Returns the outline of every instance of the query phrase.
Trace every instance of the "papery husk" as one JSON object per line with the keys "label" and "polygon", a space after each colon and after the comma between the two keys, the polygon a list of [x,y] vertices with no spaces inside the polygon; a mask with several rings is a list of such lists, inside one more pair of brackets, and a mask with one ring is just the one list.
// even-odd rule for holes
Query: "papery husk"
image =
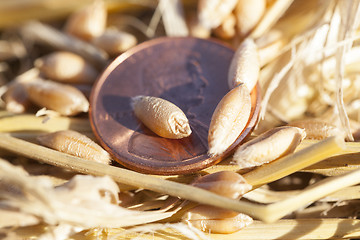
{"label": "papery husk", "polygon": [[128,210],[117,205],[118,201],[117,195],[119,191],[118,186],[108,177],[77,176],[62,186],[54,188],[49,180],[44,178],[40,179],[29,176],[24,170],[19,167],[15,167],[4,160],[0,160],[0,175],[2,180],[0,187],[1,196],[0,201],[1,209],[18,213],[29,215],[30,219],[26,218],[20,218],[24,220],[19,225],[33,224],[38,222],[31,221],[31,216],[50,225],[70,225],[72,229],[76,228],[81,229],[87,229],[97,227],[120,227],[136,225],[159,220],[171,216],[174,212],[166,212],[162,211],[146,212]]}

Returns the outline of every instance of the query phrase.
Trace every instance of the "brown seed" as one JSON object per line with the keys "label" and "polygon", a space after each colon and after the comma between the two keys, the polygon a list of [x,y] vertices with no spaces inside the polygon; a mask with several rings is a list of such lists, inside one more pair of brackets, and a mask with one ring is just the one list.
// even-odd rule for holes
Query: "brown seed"
{"label": "brown seed", "polygon": [[221,100],[218,104],[212,116],[208,134],[209,156],[217,155],[223,153],[239,136],[244,129],[250,117],[251,108],[251,104],[250,93],[248,89],[244,84],[241,84],[229,91]]}
{"label": "brown seed", "polygon": [[45,81],[40,79],[34,82],[28,83],[25,86],[29,97],[31,101],[38,105],[55,111],[63,115],[68,116],[75,115],[81,112],[87,112],[89,108],[89,103],[85,96],[77,89],[74,87],[67,85],[50,81]]}
{"label": "brown seed", "polygon": [[305,120],[300,120],[292,122],[287,125],[291,126],[301,128],[305,130],[306,134],[306,139],[312,139],[321,140],[327,138],[331,136],[341,136],[345,138],[345,134],[338,128],[334,125],[319,119],[307,119]]}
{"label": "brown seed", "polygon": [[294,152],[295,149],[305,137],[305,130],[296,127],[284,126],[280,127],[274,128],[247,142],[239,147],[235,152],[233,157],[233,161],[241,168],[247,168],[261,165],[272,161],[288,154]]}
{"label": "brown seed", "polygon": [[242,37],[247,36],[250,32],[256,25],[264,14],[266,7],[266,0],[250,0],[252,1],[244,0],[239,0],[237,3],[235,10],[235,15],[237,19],[237,24],[238,32]]}
{"label": "brown seed", "polygon": [[241,83],[243,83],[247,86],[250,92],[254,88],[258,80],[260,71],[260,64],[259,57],[256,45],[252,39],[246,38],[240,45],[236,51],[233,57],[229,68],[228,79],[228,83],[230,90],[236,86]]}
{"label": "brown seed", "polygon": [[136,37],[132,34],[121,31],[111,28],[112,29],[108,29],[101,35],[93,39],[93,44],[107,52],[109,55],[114,56],[118,55],[124,52],[132,47],[136,45],[137,41]]}
{"label": "brown seed", "polygon": [[183,217],[182,220],[190,225],[199,229],[205,232],[218,233],[227,234],[235,232],[240,230],[251,224],[254,220],[252,218],[244,214],[229,210],[214,207],[206,205],[199,205],[189,210]]}
{"label": "brown seed", "polygon": [[76,156],[85,159],[101,163],[108,164],[110,163],[110,155],[101,147],[86,136],[75,131],[68,130],[64,130],[42,135],[37,138],[41,145],[57,150],[61,152]]}
{"label": "brown seed", "polygon": [[107,11],[104,2],[101,0],[95,0],[91,5],[87,6],[72,14],[67,21],[65,27],[65,32],[84,40],[88,41],[92,39],[101,35],[105,31],[107,18]]}
{"label": "brown seed", "polygon": [[190,126],[188,120],[186,116],[181,109],[172,103],[166,100],[160,98],[148,96],[137,96],[132,99],[132,104],[136,117],[140,119],[146,126],[159,136],[167,138],[176,139],[187,137],[191,134]]}
{"label": "brown seed", "polygon": [[98,73],[96,69],[88,63],[81,57],[73,53],[69,52],[55,52],[50,54],[36,60],[35,65],[45,77],[55,81],[66,83],[74,83],[91,84],[97,79]]}
{"label": "brown seed", "polygon": [[17,113],[23,113],[30,107],[31,103],[26,90],[24,84],[19,82],[15,82],[15,83],[11,85],[7,91],[4,96],[4,101],[6,105],[6,110],[10,112]]}
{"label": "brown seed", "polygon": [[192,185],[215,193],[232,199],[240,199],[241,196],[247,192],[252,189],[252,186],[246,182],[246,181],[241,175],[231,171],[222,171],[210,174],[201,177],[191,184]]}

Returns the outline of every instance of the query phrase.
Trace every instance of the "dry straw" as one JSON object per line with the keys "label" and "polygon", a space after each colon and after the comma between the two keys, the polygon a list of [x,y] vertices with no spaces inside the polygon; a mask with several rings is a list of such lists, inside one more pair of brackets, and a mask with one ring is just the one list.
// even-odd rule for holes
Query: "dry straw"
{"label": "dry straw", "polygon": [[[349,186],[355,185],[360,182],[360,170],[356,170],[343,175],[326,179],[310,187],[293,197],[266,206],[240,201],[229,199],[199,188],[165,180],[148,175],[142,174],[128,170],[85,160],[55,151],[18,139],[12,137],[6,134],[0,134],[0,148],[46,163],[86,174],[91,174],[101,176],[108,175],[116,181],[126,185],[130,185],[163,193],[201,203],[244,213],[266,222],[272,222],[277,220],[300,207],[305,206],[310,202],[314,201],[340,189]],[[322,160],[340,151],[343,145],[340,140],[334,137],[315,144],[296,153],[281,159],[268,166],[264,171],[264,166],[255,171],[245,175],[245,179],[251,184],[255,186],[271,181],[273,181],[314,163]]]}

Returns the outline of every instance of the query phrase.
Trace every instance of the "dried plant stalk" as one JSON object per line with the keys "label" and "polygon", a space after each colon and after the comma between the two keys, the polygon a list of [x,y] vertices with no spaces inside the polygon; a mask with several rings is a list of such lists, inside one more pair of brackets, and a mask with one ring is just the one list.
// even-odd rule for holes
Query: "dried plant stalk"
{"label": "dried plant stalk", "polygon": [[[360,232],[359,228],[360,220],[356,219],[324,218],[318,218],[316,219],[292,219],[280,220],[274,223],[264,223],[259,221],[255,221],[249,226],[237,232],[230,234],[207,234],[206,236],[212,239],[217,240],[231,239],[232,240],[249,240],[247,239],[260,240],[267,239],[269,240],[284,239],[284,237],[291,239],[305,240],[314,239],[324,240],[329,239],[355,239],[360,237]],[[115,238],[121,240],[129,239],[129,236],[136,238],[156,240],[164,240],[164,236],[171,236],[176,239],[183,240],[188,240],[190,237],[185,236],[185,234],[176,230],[167,224],[163,224],[147,234],[141,234],[153,229],[153,225],[147,225],[136,231],[140,234],[129,234],[137,228],[131,228],[123,234],[124,229],[107,229],[107,237],[112,239]],[[89,237],[97,237],[96,232],[88,235]]]}
{"label": "dried plant stalk", "polygon": [[[230,239],[244,240],[251,239],[255,240],[270,239],[281,239],[288,235],[291,239],[305,240],[312,239],[322,239],[341,238],[345,239],[350,238],[356,238],[360,236],[360,231],[358,226],[360,222],[359,220],[349,219],[305,219],[293,220],[289,219],[287,220],[281,220],[271,224],[258,222],[256,221],[251,225],[240,231],[230,235],[211,235],[211,238],[215,240]],[[338,228],[340,224],[342,227]]]}
{"label": "dried plant stalk", "polygon": [[91,132],[91,127],[88,119],[75,118],[63,117],[51,117],[50,119],[46,119],[46,117],[37,117],[33,115],[27,114],[17,115],[5,116],[0,118],[0,132],[6,132],[37,131],[50,132],[69,129],[74,130],[80,132]]}
{"label": "dried plant stalk", "polygon": [[28,23],[23,26],[21,30],[23,35],[38,42],[51,46],[57,49],[72,52],[81,56],[88,61],[94,65],[97,69],[102,69],[108,64],[107,57],[106,53],[100,50],[93,45],[71,36],[67,35],[60,31],[48,25],[38,22],[34,21]]}
{"label": "dried plant stalk", "polygon": [[[20,155],[53,165],[87,174],[91,174],[101,176],[108,175],[116,181],[126,185],[130,185],[175,196],[204,204],[240,212],[267,222],[275,221],[287,214],[298,208],[338,190],[344,187],[355,185],[360,182],[360,170],[354,171],[342,176],[330,178],[315,185],[309,188],[298,195],[289,199],[266,206],[261,206],[256,204],[229,199],[199,188],[168,181],[162,179],[128,170],[88,161],[49,149],[17,139],[5,134],[0,134],[0,147],[9,151],[14,152]],[[298,162],[308,162],[307,158],[315,162],[314,159],[319,160],[328,156],[328,154],[332,154],[341,149],[341,143],[335,138],[330,138],[301,151],[294,157],[289,158]],[[278,178],[283,177],[283,168],[275,169],[273,167],[270,171],[279,173]],[[297,167],[303,167],[304,164],[295,163],[289,160]],[[271,179],[274,180],[274,174],[272,173]],[[290,167],[293,171],[295,167]],[[260,172],[262,177],[264,172]],[[253,178],[252,182],[255,182]]]}
{"label": "dried plant stalk", "polygon": [[261,36],[269,30],[278,20],[288,8],[291,5],[294,0],[278,0],[268,9],[267,9],[264,15],[259,23],[256,27],[252,32],[250,36],[254,38],[257,38]]}

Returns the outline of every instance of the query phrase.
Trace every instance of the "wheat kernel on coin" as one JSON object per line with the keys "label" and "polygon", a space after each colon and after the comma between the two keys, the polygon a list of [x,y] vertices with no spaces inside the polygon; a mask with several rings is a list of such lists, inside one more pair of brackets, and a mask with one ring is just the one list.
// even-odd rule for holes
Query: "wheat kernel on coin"
{"label": "wheat kernel on coin", "polygon": [[214,173],[203,176],[195,180],[192,185],[215,193],[232,199],[240,199],[242,196],[244,194],[252,189],[252,186],[246,182],[246,181],[240,174],[230,171],[220,171]]}
{"label": "wheat kernel on coin", "polygon": [[57,150],[61,152],[76,156],[85,159],[101,163],[108,164],[111,162],[109,154],[100,146],[86,136],[75,131],[69,130],[64,130],[42,135],[37,138],[41,145]]}
{"label": "wheat kernel on coin", "polygon": [[65,25],[64,29],[66,33],[87,41],[99,36],[105,31],[107,18],[107,12],[105,4],[102,0],[95,0],[92,4],[87,6],[72,14],[68,19]]}
{"label": "wheat kernel on coin", "polygon": [[241,83],[244,83],[248,88],[250,92],[253,89],[257,82],[259,77],[260,69],[260,64],[258,52],[257,47],[253,40],[250,38],[246,38],[240,45],[236,51],[233,57],[229,68],[228,77],[228,83],[230,90],[236,86]]}
{"label": "wheat kernel on coin", "polygon": [[191,134],[190,126],[188,120],[186,116],[181,109],[174,104],[166,100],[160,98],[149,96],[137,96],[132,98],[132,106],[136,117],[145,125],[151,130],[158,135],[165,138],[176,139],[187,137]]}
{"label": "wheat kernel on coin", "polygon": [[228,234],[238,231],[246,227],[251,224],[253,220],[250,216],[240,213],[234,211],[228,210],[206,205],[199,205],[186,212],[182,218],[182,221],[187,223],[194,227],[199,229],[204,232]]}
{"label": "wheat kernel on coin", "polygon": [[212,116],[209,128],[208,139],[209,150],[208,152],[210,156],[222,154],[239,136],[244,129],[250,117],[251,109],[251,102],[250,93],[248,89],[244,84],[241,84],[229,91],[221,100],[218,104]]}
{"label": "wheat kernel on coin", "polygon": [[75,115],[82,112],[87,112],[89,108],[89,103],[85,96],[79,90],[72,86],[55,82],[42,80],[39,79],[33,82],[25,84],[26,90],[31,101],[41,107],[44,107],[48,109],[53,110],[65,116],[70,116]]}
{"label": "wheat kernel on coin", "polygon": [[66,83],[73,83],[92,84],[96,79],[98,75],[98,71],[94,67],[88,63],[83,58],[76,54],[70,52],[60,51],[58,52],[54,52],[48,55],[42,57],[36,60],[34,64],[46,78],[56,81]]}
{"label": "wheat kernel on coin", "polygon": [[301,142],[305,138],[306,134],[304,130],[296,127],[284,126],[280,127],[274,128],[268,131],[249,141],[237,148],[233,156],[233,162],[241,168],[247,168],[257,166],[268,163],[288,154],[292,153]]}

